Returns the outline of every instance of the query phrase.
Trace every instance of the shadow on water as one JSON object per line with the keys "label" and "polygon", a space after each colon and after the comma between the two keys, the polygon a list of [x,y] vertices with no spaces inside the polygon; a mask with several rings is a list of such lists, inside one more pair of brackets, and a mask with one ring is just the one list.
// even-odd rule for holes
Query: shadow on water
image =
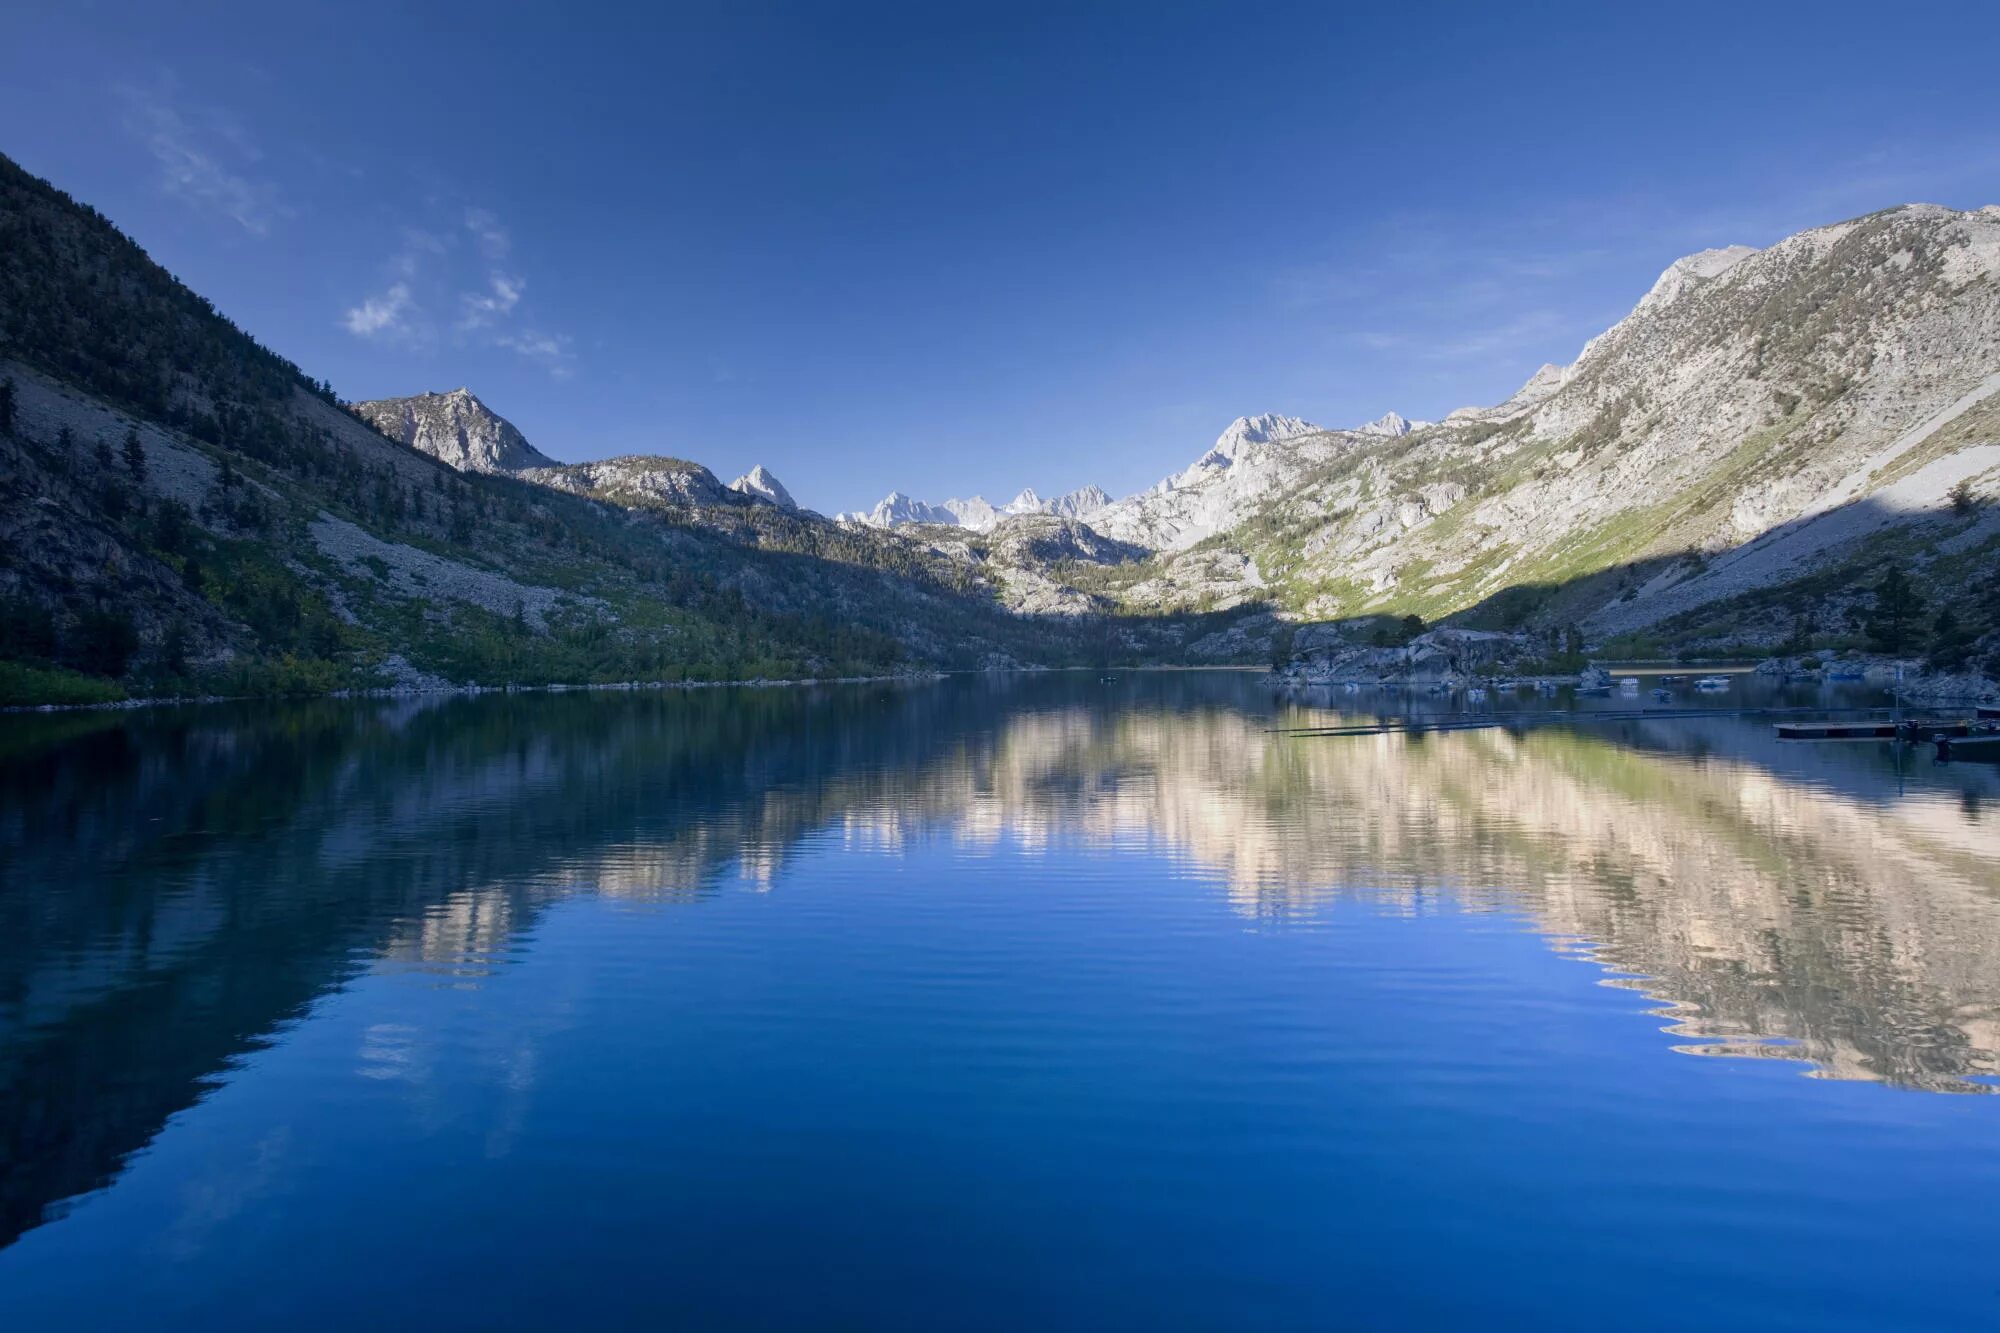
{"label": "shadow on water", "polygon": [[356,701],[5,720],[0,749],[0,1244],[115,1177],[127,1157],[322,997],[385,959],[472,979],[503,962],[546,905],[577,893],[665,901],[782,879],[786,859],[814,838],[875,847],[1008,825],[1095,847],[1140,837],[1171,850],[1249,918],[1282,918],[1352,894],[1403,911],[1445,889],[1468,907],[1525,917],[1561,948],[1646,981],[1689,1051],[1807,1059],[1820,1075],[1961,1092],[2000,1072],[2000,786],[1982,768],[1903,792],[1874,745],[1802,754],[1773,745],[1767,724],[1708,719],[1640,725],[1620,736],[1565,729],[1305,741],[1268,730],[1314,717],[1241,673],[1126,674],[1105,686],[1092,673],[831,688]]}

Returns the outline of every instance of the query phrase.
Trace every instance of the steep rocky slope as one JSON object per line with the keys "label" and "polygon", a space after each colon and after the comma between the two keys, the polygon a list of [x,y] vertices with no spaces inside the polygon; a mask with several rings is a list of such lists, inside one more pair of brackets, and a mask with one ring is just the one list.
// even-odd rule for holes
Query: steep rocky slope
{"label": "steep rocky slope", "polygon": [[1578,620],[1599,636],[1646,630],[1679,639],[1780,634],[1802,608],[1784,589],[1802,590],[1827,624],[1851,623],[1860,586],[1888,559],[1904,561],[1922,584],[1948,589],[1993,568],[2000,537],[2000,207],[1967,212],[1917,204],[1802,233],[1761,252],[1735,246],[1673,263],[1627,318],[1589,343],[1571,366],[1543,368],[1508,402],[1400,433],[1325,432],[1213,450],[1189,470],[1098,517],[1100,530],[1173,553],[1206,538],[1206,545],[1166,566],[1228,550],[1245,558],[1278,603],[1308,620],[1408,611],[1432,617],[1465,611],[1496,625]]}
{"label": "steep rocky slope", "polygon": [[[0,703],[104,700],[121,692],[317,692],[351,685],[742,678],[1088,659],[1106,650],[1068,624],[1015,616],[1000,601],[1008,580],[978,557],[836,524],[724,487],[701,466],[657,457],[556,465],[465,390],[344,410],[327,386],[262,347],[160,268],[101,216],[0,157]],[[1127,625],[1129,651],[1170,656],[1207,631],[1198,620]]]}

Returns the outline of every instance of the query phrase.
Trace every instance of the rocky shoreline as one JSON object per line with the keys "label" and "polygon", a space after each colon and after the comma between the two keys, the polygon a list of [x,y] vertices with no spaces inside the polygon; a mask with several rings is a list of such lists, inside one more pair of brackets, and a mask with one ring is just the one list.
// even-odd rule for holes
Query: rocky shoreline
{"label": "rocky shoreline", "polygon": [[149,697],[88,704],[43,704],[0,707],[0,715],[93,711],[126,711],[162,707],[295,699],[394,699],[454,695],[695,690],[719,688],[786,688],[877,683],[907,683],[943,679],[943,672],[920,671],[894,674],[790,679],[761,678],[702,681],[642,681],[495,685],[446,683],[353,688],[308,695],[214,695]]}
{"label": "rocky shoreline", "polygon": [[[1506,681],[1521,685],[1565,684],[1608,689],[1614,682],[1612,670],[1594,661],[1576,670],[1550,670],[1547,645],[1523,635],[1442,627],[1416,635],[1403,644],[1359,643],[1348,638],[1332,625],[1301,628],[1293,644],[1293,658],[1271,674],[1276,682],[1292,686],[1431,686],[1455,689]],[[1848,652],[1766,657],[1752,668],[1756,675],[1788,681],[1855,681],[1893,690],[1905,700],[1921,703],[1990,703],[2000,699],[2000,682],[1978,671],[1934,672],[1920,659]]]}

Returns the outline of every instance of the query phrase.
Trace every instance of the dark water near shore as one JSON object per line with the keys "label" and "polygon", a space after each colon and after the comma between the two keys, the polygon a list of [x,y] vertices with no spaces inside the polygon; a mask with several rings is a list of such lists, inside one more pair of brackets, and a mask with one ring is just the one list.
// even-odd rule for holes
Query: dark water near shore
{"label": "dark water near shore", "polygon": [[2000,802],[2000,766],[1933,763],[1885,744],[1780,745],[1766,720],[1700,717],[1325,740],[1272,733],[1399,704],[1331,693],[1283,701],[1253,675],[1133,673],[788,690],[359,701],[0,719],[0,1329],[692,1328],[2000,1328]]}

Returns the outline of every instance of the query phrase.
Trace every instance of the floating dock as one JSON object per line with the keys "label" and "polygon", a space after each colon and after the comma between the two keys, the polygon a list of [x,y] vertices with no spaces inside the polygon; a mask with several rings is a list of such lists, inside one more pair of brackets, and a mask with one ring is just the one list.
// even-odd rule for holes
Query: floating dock
{"label": "floating dock", "polygon": [[1900,725],[1892,721],[1853,720],[1849,721],[1807,721],[1781,722],[1776,724],[1776,734],[1780,739],[1803,740],[1895,739]]}
{"label": "floating dock", "polygon": [[1965,735],[1972,725],[1966,720],[1928,720],[1906,721],[1857,719],[1840,721],[1787,721],[1774,724],[1778,739],[1797,740],[1830,740],[1895,739],[1901,734],[1913,739],[1929,740],[1938,735]]}
{"label": "floating dock", "polygon": [[1939,738],[1937,749],[1937,757],[1944,760],[1958,758],[1991,761],[2000,760],[2000,732],[1988,731],[1954,737]]}

